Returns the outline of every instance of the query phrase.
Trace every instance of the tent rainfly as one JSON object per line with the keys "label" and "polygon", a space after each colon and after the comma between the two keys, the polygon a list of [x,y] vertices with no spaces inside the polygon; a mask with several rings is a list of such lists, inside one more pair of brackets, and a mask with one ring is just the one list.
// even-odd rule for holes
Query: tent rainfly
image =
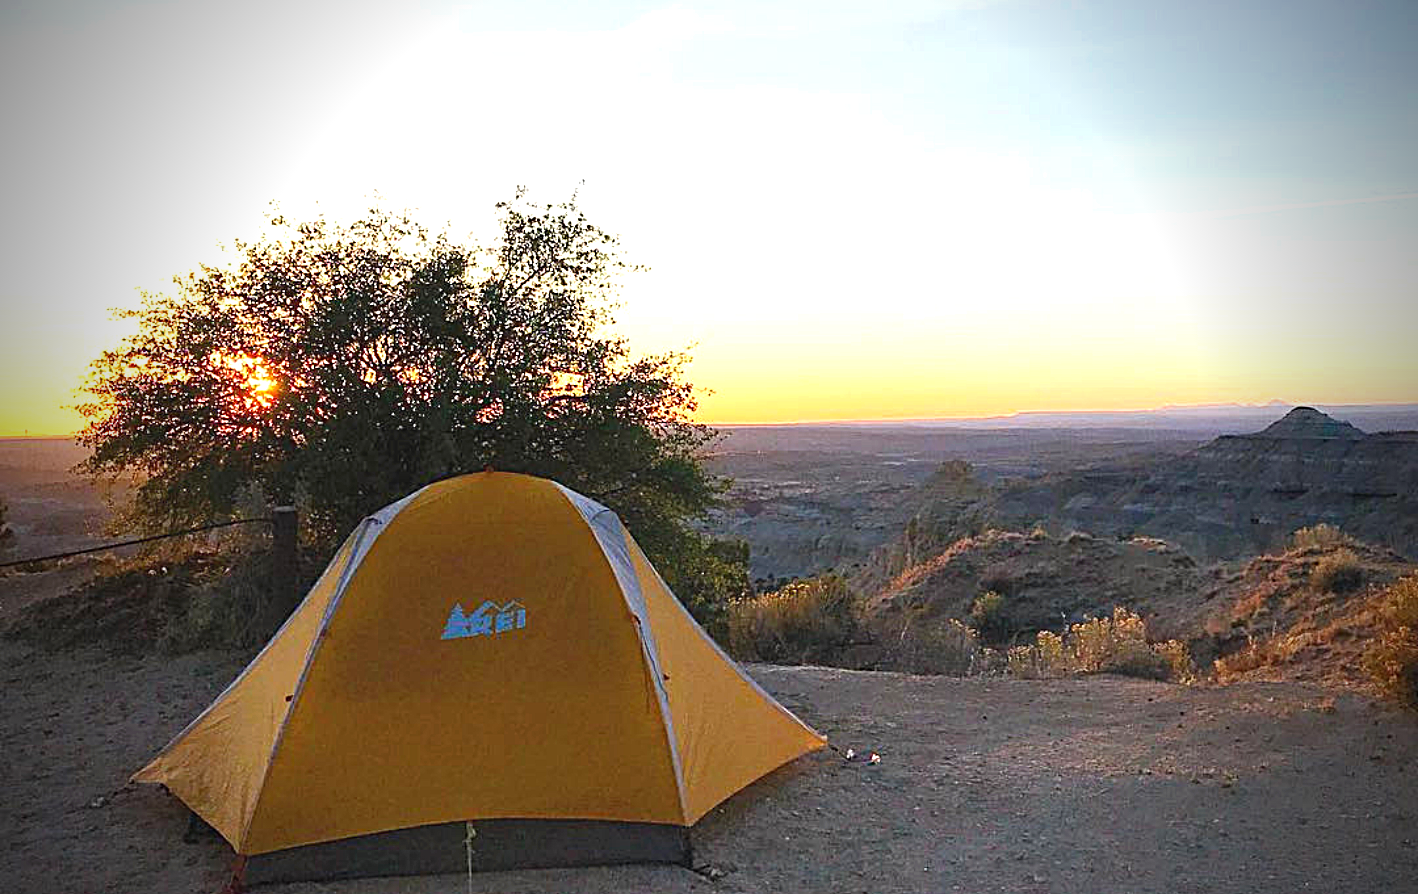
{"label": "tent rainfly", "polygon": [[611,510],[554,482],[520,474],[484,472],[434,483],[368,517],[351,534],[292,616],[233,683],[132,779],[164,785],[227,840],[241,859],[246,883],[447,872],[490,869],[689,860],[688,828],[718,803],[787,761],[823,747],[826,741],[761,689],[693,622]]}

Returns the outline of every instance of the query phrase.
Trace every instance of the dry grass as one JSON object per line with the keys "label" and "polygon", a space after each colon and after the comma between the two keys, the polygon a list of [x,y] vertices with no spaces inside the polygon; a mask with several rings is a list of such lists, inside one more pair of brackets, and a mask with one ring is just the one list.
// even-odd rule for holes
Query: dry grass
{"label": "dry grass", "polygon": [[1239,679],[1242,675],[1259,668],[1273,666],[1280,662],[1280,652],[1277,648],[1276,639],[1249,640],[1245,648],[1215,660],[1213,670],[1216,681],[1220,683],[1227,683]]}
{"label": "dry grass", "polygon": [[1154,644],[1148,642],[1146,624],[1139,615],[1117,606],[1111,617],[1097,618],[1073,625],[1061,636],[1047,631],[1040,632],[1033,644],[1011,648],[1007,657],[1007,668],[1012,675],[1028,678],[1054,677],[1075,674],[1106,673],[1189,682],[1196,676],[1186,645],[1176,639]]}
{"label": "dry grass", "polygon": [[1221,683],[1234,682],[1246,674],[1257,669],[1279,667],[1298,660],[1297,655],[1327,646],[1349,630],[1343,621],[1336,621],[1324,626],[1278,632],[1261,639],[1249,639],[1245,648],[1215,660],[1214,665],[1215,680]]}
{"label": "dry grass", "polygon": [[1364,569],[1358,556],[1349,548],[1342,548],[1324,556],[1315,563],[1309,574],[1309,584],[1318,591],[1345,594],[1356,590],[1364,583]]}
{"label": "dry grass", "polygon": [[748,599],[736,600],[729,604],[727,621],[729,650],[742,659],[785,664],[827,663],[852,640],[858,626],[856,599],[843,579],[834,574],[792,582],[778,590]]}
{"label": "dry grass", "polygon": [[1396,581],[1384,592],[1379,610],[1379,634],[1366,652],[1364,660],[1365,668],[1374,680],[1385,692],[1410,708],[1418,709],[1418,574]]}
{"label": "dry grass", "polygon": [[1273,591],[1263,588],[1257,588],[1235,602],[1231,612],[1231,616],[1234,623],[1248,623],[1265,610],[1268,606]]}
{"label": "dry grass", "polygon": [[4,634],[51,648],[64,648],[80,645],[102,645],[120,652],[185,652],[209,647],[249,647],[265,641],[274,631],[263,627],[271,598],[269,560],[266,552],[191,550],[178,554],[147,554],[110,563],[95,578],[77,590],[30,604],[5,626]]}
{"label": "dry grass", "polygon": [[1315,525],[1298,529],[1292,534],[1291,541],[1292,547],[1296,549],[1304,549],[1315,548],[1322,549],[1337,546],[1349,545],[1353,541],[1337,527],[1323,522]]}
{"label": "dry grass", "polygon": [[894,669],[910,673],[955,676],[965,676],[986,672],[995,663],[995,651],[982,647],[975,630],[956,619],[930,619],[915,615],[904,620],[895,636],[889,640],[890,653],[884,663]]}

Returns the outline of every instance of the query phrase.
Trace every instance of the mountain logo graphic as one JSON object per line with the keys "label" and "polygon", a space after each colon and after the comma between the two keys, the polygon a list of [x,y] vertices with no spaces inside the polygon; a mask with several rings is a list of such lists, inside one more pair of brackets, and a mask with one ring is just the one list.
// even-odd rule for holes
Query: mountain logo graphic
{"label": "mountain logo graphic", "polygon": [[465,614],[462,603],[456,603],[449,615],[441,639],[451,639],[484,636],[492,637],[524,629],[527,622],[526,608],[514,600],[502,605],[489,600],[484,602],[470,614]]}

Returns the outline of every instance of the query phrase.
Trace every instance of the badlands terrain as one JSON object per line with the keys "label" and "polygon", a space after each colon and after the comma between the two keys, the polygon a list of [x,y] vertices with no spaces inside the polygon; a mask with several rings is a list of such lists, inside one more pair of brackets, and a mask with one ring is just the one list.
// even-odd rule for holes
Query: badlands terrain
{"label": "badlands terrain", "polygon": [[[749,667],[766,688],[840,748],[881,755],[879,764],[824,751],[783,768],[725,802],[693,829],[694,867],[642,866],[359,881],[264,888],[279,892],[953,892],[1179,892],[1408,891],[1418,872],[1418,718],[1373,697],[1355,668],[1373,592],[1414,567],[1401,546],[1376,537],[1294,548],[1282,537],[1209,538],[1205,519],[1189,530],[1181,507],[1197,493],[1163,486],[1170,474],[1234,495],[1236,483],[1254,483],[1226,512],[1250,517],[1252,500],[1280,531],[1294,518],[1353,526],[1405,505],[1399,496],[1364,495],[1345,465],[1369,460],[1368,434],[1304,413],[1266,435],[1288,408],[1268,420],[1170,421],[1174,428],[1034,427],[987,431],[932,427],[733,430],[712,461],[738,478],[718,528],[751,540],[760,576],[793,576],[836,567],[852,576],[878,619],[899,611],[961,617],[984,588],[998,589],[1019,630],[1053,627],[1118,604],[1133,608],[1158,635],[1185,637],[1203,669],[1219,656],[1230,670],[1189,685],[1105,676],[1050,680],[933,677],[824,667]],[[96,606],[81,604],[82,583],[113,560],[81,558],[0,571],[0,679],[6,695],[0,717],[0,890],[23,892],[213,892],[225,883],[231,851],[213,836],[185,840],[187,811],[159,788],[126,786],[126,778],[223,689],[251,656],[250,650],[152,651],[150,640],[113,633],[78,645],[63,634]],[[14,532],[1,559],[99,543],[109,514],[102,490],[67,474],[81,453],[62,442],[0,442],[0,487]],[[1095,507],[1131,499],[1133,489],[1152,498],[1150,516],[1102,533],[1075,529]],[[1341,551],[1351,553],[1358,575],[1340,594],[1311,586],[1317,567]],[[1296,464],[1292,440],[1327,431],[1314,464]],[[1291,498],[1275,489],[1283,479],[1307,488]],[[1400,471],[1383,492],[1408,487]],[[1290,467],[1301,478],[1266,477]],[[1197,557],[1178,543],[1193,535]],[[1147,525],[1170,525],[1171,540]]]}
{"label": "badlands terrain", "polygon": [[854,569],[899,533],[914,515],[941,544],[992,528],[1025,532],[1040,524],[1059,535],[1078,530],[1100,536],[1147,535],[1176,543],[1199,561],[1239,559],[1281,546],[1294,529],[1322,521],[1405,554],[1418,554],[1418,406],[1334,408],[1335,417],[1311,408],[1267,407],[1192,408],[1143,414],[1033,414],[949,424],[728,427],[712,452],[711,468],[734,481],[728,507],[715,518],[711,531],[749,541],[755,576],[780,578]]}

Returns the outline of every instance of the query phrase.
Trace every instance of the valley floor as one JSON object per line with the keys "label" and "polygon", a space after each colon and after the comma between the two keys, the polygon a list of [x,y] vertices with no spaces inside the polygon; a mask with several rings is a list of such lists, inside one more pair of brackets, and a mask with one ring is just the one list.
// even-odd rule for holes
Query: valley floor
{"label": "valley floor", "polygon": [[[1418,880],[1418,720],[1353,696],[1291,683],[1192,688],[1116,678],[1046,681],[932,678],[814,668],[753,667],[752,672],[771,692],[842,747],[882,754],[878,766],[822,752],[782,769],[714,810],[694,831],[697,862],[718,871],[697,873],[676,867],[629,867],[475,875],[474,892],[1180,892],[1413,891]],[[222,887],[230,853],[216,838],[184,845],[185,810],[155,786],[118,791],[126,778],[225,686],[242,661],[230,653],[134,658],[93,651],[51,653],[0,640],[0,787],[0,889],[17,892],[138,892],[192,894]],[[257,888],[274,894],[463,891],[464,878],[446,876]]]}

